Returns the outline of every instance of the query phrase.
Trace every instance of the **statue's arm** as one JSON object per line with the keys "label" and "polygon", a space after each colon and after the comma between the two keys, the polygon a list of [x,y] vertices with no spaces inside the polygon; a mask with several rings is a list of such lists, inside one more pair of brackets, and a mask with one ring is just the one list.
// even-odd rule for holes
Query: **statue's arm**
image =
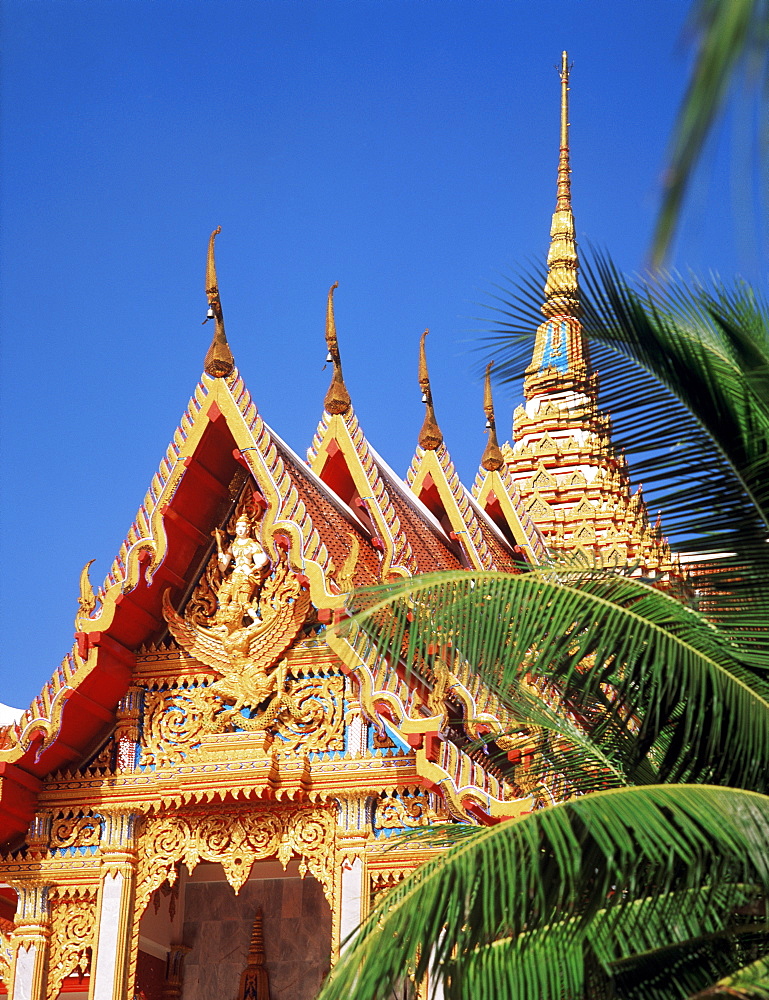
{"label": "statue's arm", "polygon": [[215,535],[218,555],[218,562],[220,570],[224,571],[232,560],[232,556],[231,551],[225,551],[223,547],[223,533],[220,528],[215,528],[213,534]]}

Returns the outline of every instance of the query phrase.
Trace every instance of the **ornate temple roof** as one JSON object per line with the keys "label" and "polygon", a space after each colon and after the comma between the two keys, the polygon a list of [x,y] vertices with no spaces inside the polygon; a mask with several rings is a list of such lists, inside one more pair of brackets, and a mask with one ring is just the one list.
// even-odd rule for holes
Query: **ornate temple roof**
{"label": "ornate temple roof", "polygon": [[[205,370],[103,584],[94,593],[84,568],[74,646],[20,720],[0,731],[0,843],[24,834],[42,785],[51,774],[75,769],[92,756],[123,712],[142,657],[168,648],[168,628],[184,629],[169,611],[192,601],[216,554],[217,537],[241,509],[258,525],[259,543],[274,566],[288,566],[312,609],[319,628],[343,614],[351,588],[437,570],[470,568],[518,570],[521,552],[531,559],[543,549],[530,520],[505,517],[520,501],[510,480],[498,479],[497,495],[505,494],[501,526],[460,483],[445,444],[432,440],[430,450],[420,446],[404,483],[369,444],[358,421],[344,381],[333,309],[333,285],[327,301],[326,339],[333,372],[323,414],[305,462],[265,423],[235,364],[226,336],[214,260],[215,230],[209,243],[205,289],[215,330],[204,364]],[[357,677],[365,712],[375,716],[385,703],[392,737],[418,748],[437,722],[429,713],[413,715],[414,692],[360,659],[353,648],[332,646],[333,657]],[[423,769],[443,781],[445,766],[474,776],[465,793],[454,788],[454,809],[462,811],[463,794],[488,811],[502,807],[501,786],[455,747],[441,765],[423,755]],[[198,676],[203,667],[180,662],[181,676]],[[475,715],[475,696],[468,694],[464,704]]]}

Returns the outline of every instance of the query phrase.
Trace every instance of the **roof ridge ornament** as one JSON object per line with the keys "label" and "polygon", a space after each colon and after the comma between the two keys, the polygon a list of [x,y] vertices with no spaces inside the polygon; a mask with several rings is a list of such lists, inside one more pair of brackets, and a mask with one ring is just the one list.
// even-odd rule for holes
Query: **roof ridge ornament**
{"label": "roof ridge ornament", "polygon": [[215,332],[204,361],[204,372],[213,378],[224,378],[233,373],[235,367],[234,359],[226,338],[217,278],[214,251],[215,238],[221,231],[220,225],[212,233],[209,240],[206,271],[206,294],[208,298],[209,308],[204,324],[210,319],[215,319]]}
{"label": "roof ridge ornament", "polygon": [[425,347],[425,339],[429,332],[427,328],[420,337],[418,380],[422,391],[422,401],[426,407],[425,418],[418,439],[419,446],[428,451],[437,449],[443,441],[443,436],[436,419],[433,405]]}
{"label": "roof ridge ornament", "polygon": [[488,441],[481,459],[481,467],[488,471],[497,471],[504,466],[505,461],[497,440],[490,372],[495,362],[491,361],[487,364],[485,373],[484,400],[483,406],[486,417],[486,428],[488,432]]}
{"label": "roof ridge ornament", "polygon": [[545,316],[578,316],[580,307],[577,273],[578,269],[578,259],[574,220],[571,201],[568,101],[570,67],[567,52],[563,50],[561,66],[559,72],[561,84],[560,141],[557,181],[556,207],[552,219],[548,257],[548,275],[545,287],[545,299],[541,310]]}
{"label": "roof ridge ornament", "polygon": [[347,413],[351,407],[351,398],[344,382],[334,316],[333,296],[335,289],[339,287],[337,281],[329,288],[327,302],[325,338],[328,350],[327,361],[333,364],[333,372],[332,379],[325,397],[324,404],[326,411],[331,415]]}

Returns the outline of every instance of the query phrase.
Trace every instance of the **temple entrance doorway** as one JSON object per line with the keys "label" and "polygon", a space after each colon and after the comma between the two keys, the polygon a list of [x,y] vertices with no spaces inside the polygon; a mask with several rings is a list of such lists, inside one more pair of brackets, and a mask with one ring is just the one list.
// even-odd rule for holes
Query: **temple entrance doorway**
{"label": "temple entrance doorway", "polygon": [[[242,975],[248,964],[256,913],[261,911],[264,960],[269,976],[270,1000],[314,1000],[329,969],[331,945],[331,912],[320,884],[309,874],[302,880],[297,861],[290,861],[285,871],[278,861],[255,861],[248,879],[236,897],[220,864],[201,862],[190,877],[182,870],[176,886],[158,889],[141,920],[139,961],[137,967],[137,994],[153,1000],[157,992],[166,998],[175,991],[180,1000],[238,1000]],[[178,971],[181,981],[179,993],[168,987]]]}

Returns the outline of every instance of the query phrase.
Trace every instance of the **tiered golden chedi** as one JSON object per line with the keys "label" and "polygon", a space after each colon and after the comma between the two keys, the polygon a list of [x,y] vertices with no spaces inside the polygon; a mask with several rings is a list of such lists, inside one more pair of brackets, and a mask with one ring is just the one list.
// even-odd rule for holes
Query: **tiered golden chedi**
{"label": "tiered golden chedi", "polygon": [[571,201],[568,126],[568,63],[564,52],[561,71],[561,124],[556,207],[552,221],[547,280],[542,311],[546,318],[537,331],[533,359],[524,380],[525,405],[515,409],[512,447],[507,443],[502,449],[511,477],[524,496],[526,509],[552,551],[582,552],[588,561],[616,567],[630,567],[645,575],[661,575],[671,571],[671,553],[657,526],[650,525],[640,489],[631,496],[627,459],[612,448],[610,419],[597,408],[597,376],[592,372],[579,318],[578,257]]}
{"label": "tiered golden chedi", "polygon": [[[0,730],[0,968],[5,990],[17,1000],[51,1000],[66,992],[72,1000],[206,1000],[210,997],[312,1000],[345,938],[366,914],[373,898],[429,856],[417,843],[386,850],[391,834],[452,818],[489,824],[558,798],[558,788],[533,787],[509,714],[460,657],[446,649],[427,656],[416,673],[404,672],[397,656],[378,657],[361,631],[329,628],[347,615],[352,588],[442,569],[521,571],[547,557],[538,523],[556,546],[571,543],[650,560],[653,550],[638,502],[627,501],[626,472],[613,458],[583,355],[577,315],[576,256],[568,194],[568,156],[564,141],[546,312],[526,386],[528,410],[516,416],[516,445],[505,457],[498,446],[488,372],[484,400],[489,436],[473,494],[461,484],[437,421],[422,337],[418,377],[427,413],[406,482],[400,480],[367,443],[344,382],[331,288],[327,302],[326,341],[333,374],[322,417],[305,462],[264,422],[235,365],[225,333],[211,234],[205,287],[215,331],[200,380],[104,585],[95,593],[83,569],[74,646],[17,725]],[[499,753],[490,757],[477,742],[495,736]],[[528,512],[515,479],[530,493]]]}

